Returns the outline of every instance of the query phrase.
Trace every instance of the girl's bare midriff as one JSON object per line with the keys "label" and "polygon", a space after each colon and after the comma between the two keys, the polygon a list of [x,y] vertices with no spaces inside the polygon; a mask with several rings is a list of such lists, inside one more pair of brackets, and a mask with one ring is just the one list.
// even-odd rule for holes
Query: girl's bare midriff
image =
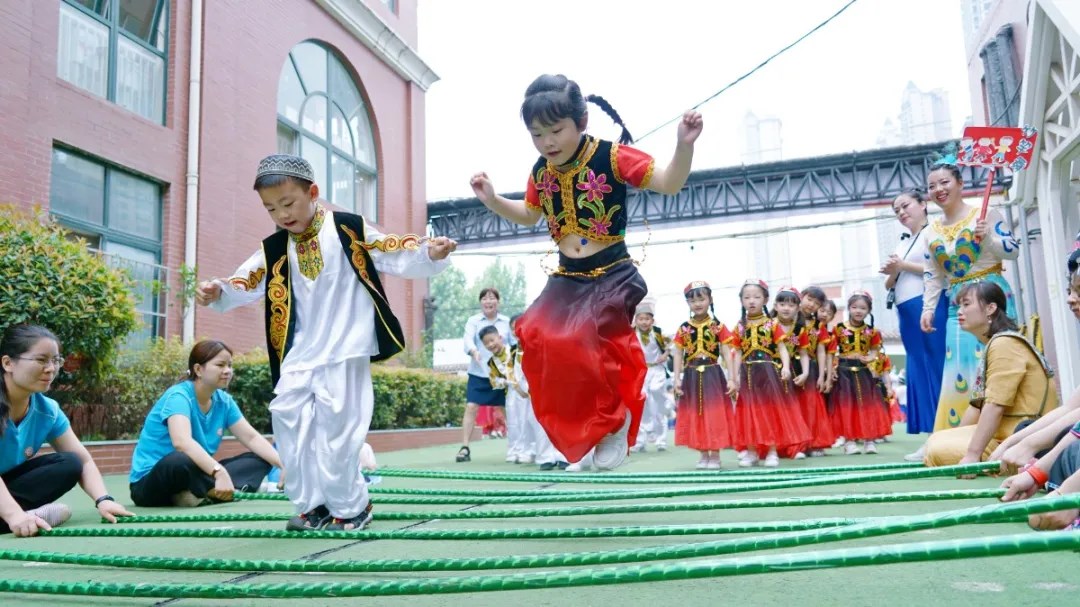
{"label": "girl's bare midriff", "polygon": [[563,237],[558,244],[558,248],[562,254],[570,258],[579,259],[588,257],[596,254],[617,243],[607,242],[599,242],[588,239],[584,239],[586,244],[582,244],[583,237],[577,235],[571,234]]}

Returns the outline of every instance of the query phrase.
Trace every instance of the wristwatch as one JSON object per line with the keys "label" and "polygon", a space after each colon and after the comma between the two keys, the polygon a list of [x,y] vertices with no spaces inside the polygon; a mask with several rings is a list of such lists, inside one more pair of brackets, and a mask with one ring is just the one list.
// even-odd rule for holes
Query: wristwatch
{"label": "wristwatch", "polygon": [[95,507],[98,507],[102,502],[107,501],[114,501],[115,503],[115,498],[108,494],[105,494],[95,500]]}
{"label": "wristwatch", "polygon": [[220,472],[224,468],[219,464],[215,464],[210,474],[211,477],[216,477],[216,474]]}

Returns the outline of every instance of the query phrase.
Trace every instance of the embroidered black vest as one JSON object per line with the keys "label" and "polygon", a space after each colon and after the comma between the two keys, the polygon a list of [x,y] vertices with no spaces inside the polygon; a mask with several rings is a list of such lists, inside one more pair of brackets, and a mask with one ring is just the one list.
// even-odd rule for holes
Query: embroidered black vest
{"label": "embroidered black vest", "polygon": [[[281,230],[263,240],[262,244],[267,271],[265,290],[265,325],[272,382],[276,385],[280,377],[280,365],[291,346],[295,328],[295,316],[293,312],[288,253],[289,232]],[[364,222],[361,216],[349,213],[333,212],[332,217],[339,240],[358,279],[368,292],[374,303],[376,320],[375,330],[379,351],[371,360],[375,362],[388,359],[404,350],[404,335],[399,322],[391,310],[378,274],[364,245]],[[336,305],[346,302],[332,302]]]}

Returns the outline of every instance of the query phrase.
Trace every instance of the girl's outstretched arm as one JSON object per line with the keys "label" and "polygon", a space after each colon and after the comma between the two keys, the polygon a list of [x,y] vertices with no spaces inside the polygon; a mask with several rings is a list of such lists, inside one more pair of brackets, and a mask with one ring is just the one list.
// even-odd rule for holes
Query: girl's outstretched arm
{"label": "girl's outstretched arm", "polygon": [[683,116],[678,127],[678,142],[673,158],[666,168],[656,170],[646,187],[650,190],[669,195],[677,194],[685,184],[691,169],[695,142],[702,131],[703,123],[701,114],[695,111],[688,111]]}
{"label": "girl's outstretched arm", "polygon": [[515,200],[509,199],[495,193],[491,180],[486,173],[482,172],[474,175],[471,179],[470,184],[477,198],[489,209],[504,218],[520,225],[533,226],[539,221],[542,214],[541,209],[530,207],[522,200]]}

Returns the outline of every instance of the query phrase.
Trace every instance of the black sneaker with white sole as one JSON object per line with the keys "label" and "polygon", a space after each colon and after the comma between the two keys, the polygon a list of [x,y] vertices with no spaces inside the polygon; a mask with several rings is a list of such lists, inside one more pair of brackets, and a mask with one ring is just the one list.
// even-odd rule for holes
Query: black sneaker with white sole
{"label": "black sneaker with white sole", "polygon": [[287,522],[286,529],[289,531],[310,531],[319,530],[329,522],[332,518],[326,506],[321,505],[308,512],[294,516]]}
{"label": "black sneaker with white sole", "polygon": [[357,531],[365,529],[373,518],[372,511],[373,507],[371,501],[363,511],[354,517],[347,519],[332,518],[323,528],[323,530],[330,531]]}

